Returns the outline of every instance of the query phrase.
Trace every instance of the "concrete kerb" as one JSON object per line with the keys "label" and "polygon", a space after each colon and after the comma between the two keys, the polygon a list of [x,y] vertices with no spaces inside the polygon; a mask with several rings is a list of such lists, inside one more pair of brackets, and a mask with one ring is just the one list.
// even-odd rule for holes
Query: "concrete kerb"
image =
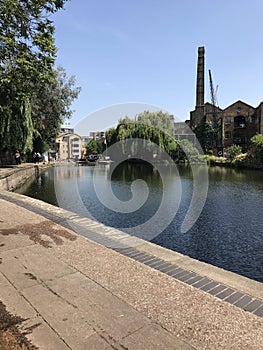
{"label": "concrete kerb", "polygon": [[167,263],[209,279],[250,296],[259,299],[263,302],[263,284],[240,275],[234,273],[191,258],[143,240],[113,228],[109,227],[86,218],[82,217],[77,214],[52,205],[39,200],[15,193],[4,191],[0,191],[0,198],[6,199],[37,213],[61,225],[74,230],[75,225],[76,232],[82,234],[83,236],[100,244],[108,246],[110,242],[114,241],[115,249],[120,252],[129,246],[135,247],[136,251],[158,258]]}

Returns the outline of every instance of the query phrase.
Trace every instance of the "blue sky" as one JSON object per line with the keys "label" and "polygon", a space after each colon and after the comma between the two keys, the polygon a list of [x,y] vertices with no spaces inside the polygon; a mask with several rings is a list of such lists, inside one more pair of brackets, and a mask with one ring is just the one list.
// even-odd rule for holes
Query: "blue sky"
{"label": "blue sky", "polygon": [[[217,99],[220,107],[224,108],[239,99],[255,107],[263,100],[263,31],[262,26],[263,4],[261,0],[108,0],[71,0],[66,4],[65,9],[54,15],[53,19],[56,27],[57,65],[63,66],[68,74],[76,77],[77,85],[82,87],[82,91],[72,107],[75,111],[70,123],[75,127],[82,119],[82,135],[88,131],[104,129],[115,123],[120,116],[132,113],[128,106],[125,110],[125,103],[138,103],[153,105],[168,111],[181,120],[189,119],[189,113],[195,106],[196,63],[198,46],[205,46],[206,82],[206,100],[210,101],[208,69],[212,70],[214,86],[219,85]],[[122,104],[122,108],[108,118],[96,111],[117,104]],[[140,105],[138,111],[145,109],[145,105]]]}

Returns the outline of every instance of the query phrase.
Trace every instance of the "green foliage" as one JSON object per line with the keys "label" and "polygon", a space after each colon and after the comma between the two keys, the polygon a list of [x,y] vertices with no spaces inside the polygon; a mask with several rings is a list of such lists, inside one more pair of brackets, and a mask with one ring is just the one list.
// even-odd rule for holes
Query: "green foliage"
{"label": "green foliage", "polygon": [[233,144],[232,146],[228,147],[227,151],[227,155],[226,158],[232,161],[233,160],[238,156],[241,155],[242,151],[242,148],[238,145]]}
{"label": "green foliage", "polygon": [[194,145],[193,143],[186,139],[179,141],[180,150],[179,155],[179,157],[180,159],[189,161],[190,162],[201,162],[201,163],[205,162],[205,159],[203,155],[200,155],[199,151],[198,150]]}
{"label": "green foliage", "polygon": [[99,144],[97,140],[92,140],[90,141],[89,141],[86,147],[87,153],[90,154],[98,154],[99,152]]}
{"label": "green foliage", "polygon": [[[145,151],[152,152],[155,147],[152,143],[159,145],[161,149],[165,150],[171,156],[175,151],[177,147],[177,143],[173,137],[166,133],[161,129],[159,129],[155,126],[131,120],[127,124],[127,116],[124,124],[121,118],[120,123],[117,127],[115,133],[111,132],[114,137],[114,142],[121,141],[126,139],[131,138],[135,139],[133,143],[133,152],[129,150],[123,148],[123,152],[128,154],[136,152],[138,146],[137,145],[136,139],[143,139],[150,142],[145,142]],[[113,142],[110,140],[110,144]]]}
{"label": "green foliage", "polygon": [[33,143],[41,143],[42,148],[46,147],[54,138],[63,119],[71,115],[70,106],[73,100],[78,96],[80,88],[73,88],[75,82],[73,77],[67,78],[65,72],[62,68],[54,69],[54,64],[56,56],[56,47],[54,41],[54,26],[49,16],[62,8],[67,0],[32,0],[28,1],[20,0],[0,0],[0,152],[8,149],[13,150],[17,148],[24,152],[33,148]]}
{"label": "green foliage", "polygon": [[253,152],[254,156],[259,163],[263,163],[263,136],[262,134],[258,134],[254,136],[251,139],[252,144],[253,148]]}
{"label": "green foliage", "polygon": [[106,143],[109,145],[110,145],[114,144],[117,140],[117,132],[115,128],[109,128],[111,129],[107,130],[105,135],[106,139]]}
{"label": "green foliage", "polygon": [[[146,111],[136,117],[136,121],[127,116],[119,120],[119,123],[116,129],[112,128],[107,131],[106,134],[107,145],[110,146],[116,142],[120,141],[121,152],[128,155],[140,154],[140,151],[137,139],[145,139],[143,153],[148,152],[152,157],[156,150],[155,144],[159,146],[158,154],[156,159],[162,159],[163,154],[164,152],[168,153],[171,158],[175,160],[195,160],[200,161],[199,152],[192,143],[187,140],[179,141],[174,138],[174,128],[171,122],[171,116],[162,112],[150,112]],[[127,143],[121,142],[127,139],[133,139],[133,142],[127,146]]]}
{"label": "green foliage", "polygon": [[[51,83],[37,86],[39,93],[32,98],[32,117],[35,129],[38,131],[38,140],[34,140],[34,144],[41,141],[41,149],[47,149],[52,141],[54,140],[58,133],[60,125],[62,124],[65,118],[69,118],[72,113],[70,107],[73,101],[78,95],[80,91],[80,87],[75,87],[75,79],[73,76],[68,78],[65,71],[61,66],[56,71],[56,77]],[[39,146],[34,148],[39,150]]]}
{"label": "green foliage", "polygon": [[148,111],[144,111],[144,112],[138,115],[137,118],[137,122],[142,124],[146,126],[147,125],[162,131],[172,136],[173,138],[174,134],[174,128],[173,119],[171,115],[162,111],[152,112]]}
{"label": "green foliage", "polygon": [[204,123],[202,123],[197,126],[194,131],[199,142],[204,152],[204,153],[208,153],[209,151],[214,149],[217,147],[219,135],[218,134],[218,129],[211,121],[207,121]]}

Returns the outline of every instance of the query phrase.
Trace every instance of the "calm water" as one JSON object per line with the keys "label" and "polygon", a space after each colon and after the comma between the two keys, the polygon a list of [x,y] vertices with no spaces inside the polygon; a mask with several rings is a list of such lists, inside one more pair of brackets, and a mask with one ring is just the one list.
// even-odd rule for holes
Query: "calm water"
{"label": "calm water", "polygon": [[[263,282],[263,175],[261,171],[239,170],[216,167],[209,168],[209,187],[207,199],[203,210],[193,227],[187,233],[181,233],[180,228],[190,203],[193,185],[191,168],[183,166],[179,168],[180,176],[176,175],[169,167],[163,167],[162,179],[157,171],[147,164],[126,164],[118,165],[110,179],[108,166],[93,167],[83,166],[65,166],[50,168],[31,184],[20,188],[18,192],[64,207],[69,210],[77,212],[82,215],[92,216],[104,224],[120,228],[130,233],[134,231],[133,227],[142,224],[153,216],[159,208],[163,192],[163,181],[165,181],[168,190],[166,194],[172,201],[178,193],[178,180],[182,189],[182,195],[179,207],[171,223],[156,237],[152,238],[152,242],[194,258]],[[119,213],[102,205],[94,189],[93,174],[95,170],[98,186],[102,189],[109,183],[114,194],[120,201],[126,201],[132,198],[131,183],[138,178],[146,180],[149,190],[149,196],[141,208],[130,213]],[[106,198],[109,192],[105,189],[104,195]]]}

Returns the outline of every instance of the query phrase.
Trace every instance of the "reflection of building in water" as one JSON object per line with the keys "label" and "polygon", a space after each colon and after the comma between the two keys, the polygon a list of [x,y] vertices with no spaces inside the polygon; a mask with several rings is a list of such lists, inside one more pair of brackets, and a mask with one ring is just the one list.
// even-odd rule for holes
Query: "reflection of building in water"
{"label": "reflection of building in water", "polygon": [[66,166],[61,166],[60,168],[59,166],[59,171],[56,171],[56,177],[58,180],[67,179],[73,179],[85,175],[85,171],[84,167]]}

